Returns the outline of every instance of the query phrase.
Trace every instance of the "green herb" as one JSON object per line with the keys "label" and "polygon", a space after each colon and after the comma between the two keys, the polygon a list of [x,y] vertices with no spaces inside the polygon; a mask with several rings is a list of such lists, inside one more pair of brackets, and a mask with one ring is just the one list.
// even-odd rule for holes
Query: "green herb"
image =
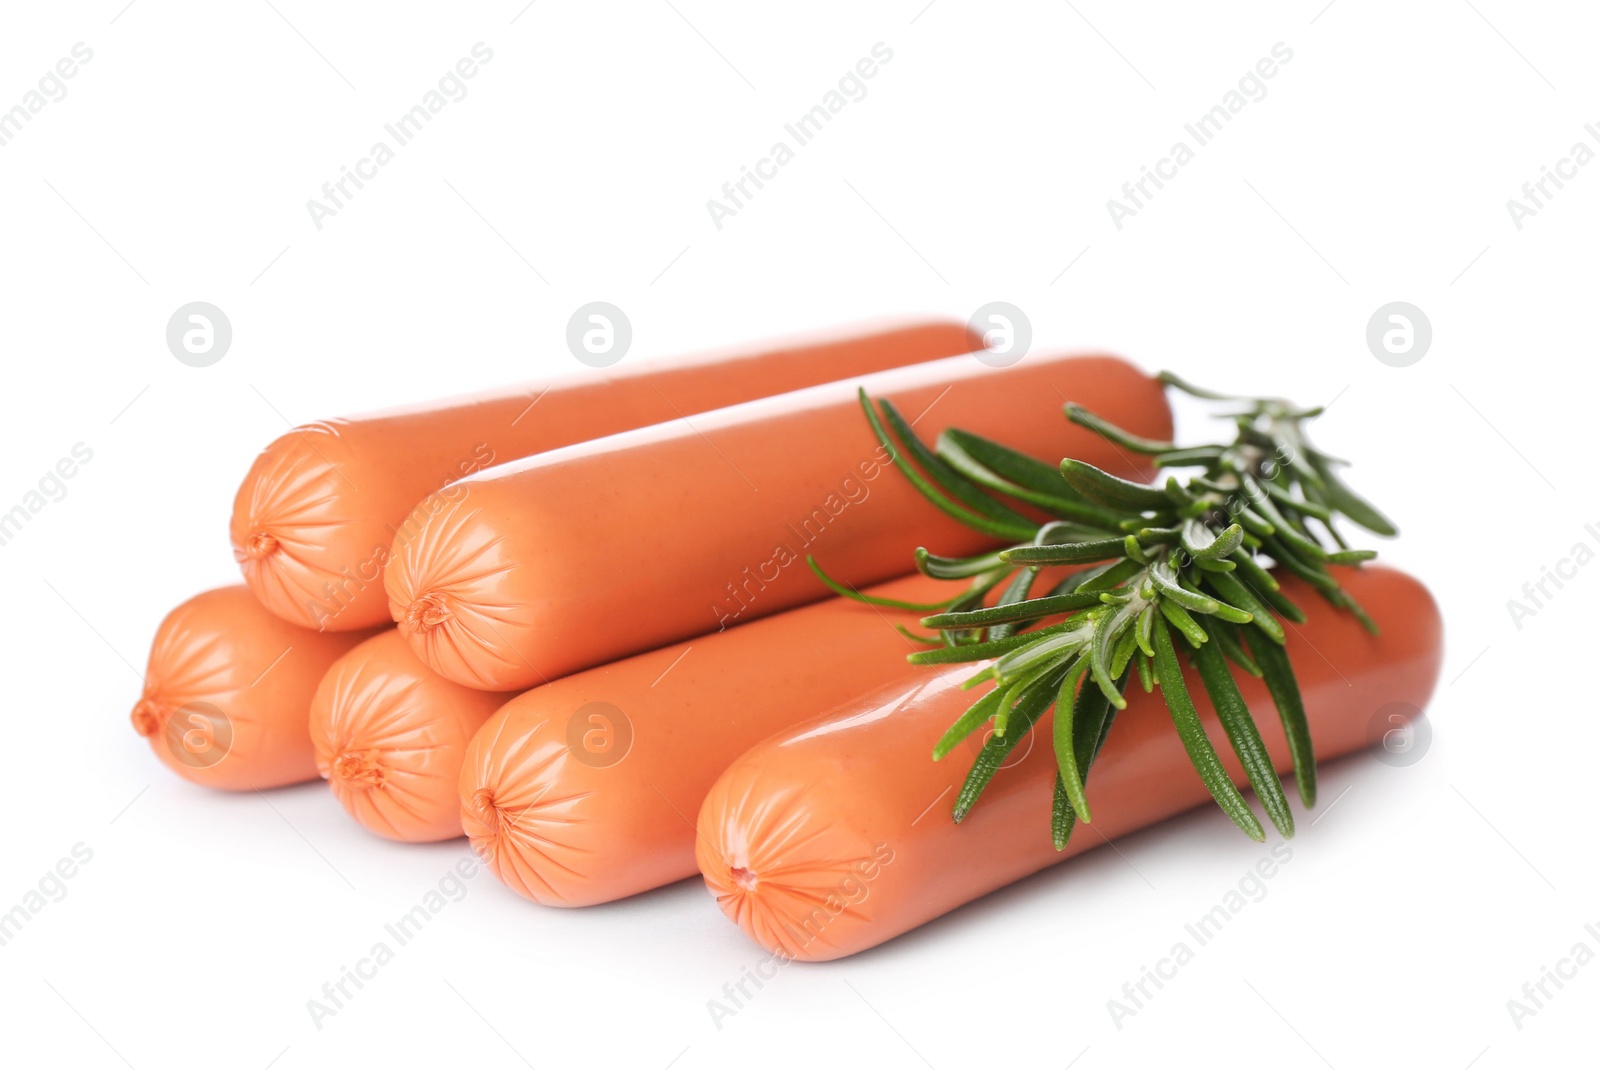
{"label": "green herb", "polygon": [[[1161,469],[1196,469],[1184,479],[1170,473],[1151,485],[1130,482],[1075,458],[1052,465],[966,431],[949,429],[929,448],[889,402],[860,397],[871,426],[897,467],[938,509],[984,534],[1014,542],[1004,550],[954,559],[918,549],[915,567],[934,578],[969,581],[966,591],[942,603],[911,606],[871,598],[828,578],[814,560],[808,563],[828,587],[850,598],[931,613],[920,622],[935,634],[912,636],[929,647],[908,656],[914,664],[988,663],[966,685],[994,684],[941,737],[932,756],[938,761],[987,723],[993,726],[956,797],[953,818],[963,820],[1015,746],[1052,707],[1057,775],[1049,820],[1056,849],[1064,848],[1076,823],[1091,820],[1084,784],[1132,684],[1159,689],[1192,764],[1218,804],[1249,837],[1264,839],[1263,827],[1228,774],[1204,729],[1183,673],[1179,651],[1187,651],[1230,744],[1278,833],[1293,836],[1293,815],[1252,714],[1239,692],[1235,672],[1263,680],[1287,735],[1299,799],[1310,808],[1316,796],[1315,756],[1298,684],[1285,648],[1286,625],[1304,622],[1304,613],[1282,593],[1275,572],[1289,572],[1375,633],[1376,627],[1327,568],[1370,560],[1373,552],[1350,549],[1333,525],[1341,516],[1380,536],[1397,533],[1391,522],[1341,481],[1341,462],[1309,443],[1303,426],[1323,410],[1299,408],[1284,400],[1236,397],[1202,390],[1164,372],[1163,383],[1199,398],[1234,404],[1232,442],[1184,447],[1131,434],[1074,403],[1064,407],[1067,418]],[[1081,566],[1058,584],[1036,591],[1042,567]],[[1052,518],[1040,524],[1024,510]]]}

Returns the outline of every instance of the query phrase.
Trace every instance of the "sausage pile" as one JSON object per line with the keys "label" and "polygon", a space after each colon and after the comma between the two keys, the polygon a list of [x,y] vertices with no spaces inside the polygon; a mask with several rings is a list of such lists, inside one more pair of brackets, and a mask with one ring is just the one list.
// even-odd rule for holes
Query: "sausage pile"
{"label": "sausage pile", "polygon": [[[229,535],[246,584],[205,592],[178,606],[160,625],[132,722],[159,760],[184,779],[218,790],[262,790],[322,777],[347,813],[375,835],[410,843],[468,836],[480,859],[513,891],[547,906],[600,904],[701,873],[724,913],[776,956],[825,960],[864,950],[1101,841],[1080,836],[1061,854],[1037,814],[1048,811],[1055,771],[1048,719],[1039,722],[966,823],[951,822],[948,803],[981,739],[936,764],[931,746],[971,699],[960,671],[908,665],[917,618],[951,591],[912,569],[919,546],[970,556],[1004,544],[949,518],[910,484],[864,418],[858,395],[890,399],[926,441],[959,427],[1041,458],[1075,457],[1131,480],[1151,478],[1145,463],[1061,415],[1071,400],[1140,436],[1169,439],[1172,419],[1160,383],[1112,356],[1036,356],[1000,369],[976,357],[983,343],[962,323],[903,323],[633,368],[294,428],[257,456],[236,496]],[[1368,745],[1371,713],[1386,701],[1424,705],[1439,673],[1439,613],[1424,588],[1398,571],[1368,567],[1341,579],[1383,627],[1374,638],[1350,616],[1318,605],[1288,644],[1323,759]],[[1103,837],[1131,832],[1207,800],[1157,697],[1139,696],[1111,736],[1090,793]],[[875,606],[834,596],[806,560],[811,557],[836,581],[888,601]],[[1283,733],[1263,730],[1275,763],[1289,768]],[[1265,690],[1245,688],[1251,708],[1271,709]]]}

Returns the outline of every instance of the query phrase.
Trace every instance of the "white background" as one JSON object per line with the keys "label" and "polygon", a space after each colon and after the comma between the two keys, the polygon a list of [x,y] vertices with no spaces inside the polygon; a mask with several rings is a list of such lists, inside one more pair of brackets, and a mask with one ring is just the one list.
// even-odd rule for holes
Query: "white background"
{"label": "white background", "polygon": [[[7,9],[0,41],[0,106],[9,107],[80,40],[94,58],[0,153],[5,400],[0,507],[10,508],[78,441],[94,458],[1,554],[7,687],[0,909],[10,908],[79,841],[94,858],[0,955],[0,1049],[7,1064],[152,1067],[457,1066],[1072,1066],[1230,1065],[1249,1053],[1283,1067],[1589,1065],[1600,964],[1587,967],[1519,1030],[1505,1005],[1600,922],[1600,873],[1592,849],[1594,568],[1517,627],[1505,605],[1600,522],[1591,476],[1600,165],[1587,167],[1519,230],[1505,204],[1600,121],[1592,10],[1491,0],[1204,5],[925,0],[768,6],[708,0],[360,5],[99,0]],[[706,1004],[762,954],[719,914],[697,881],[582,913],[539,910],[483,877],[320,1031],[305,1006],[468,851],[464,842],[401,849],[353,826],[317,783],[261,796],[212,795],[167,775],[126,723],[150,637],[168,607],[235,577],[224,530],[233,490],[255,451],[291,423],[552,374],[588,374],[564,348],[566,318],[591,299],[625,309],[638,356],[663,355],[890,313],[968,314],[992,299],[1025,309],[1040,347],[1105,347],[1207,384],[1336,403],[1317,429],[1323,446],[1357,460],[1353,480],[1403,526],[1384,557],[1426,577],[1447,615],[1449,651],[1423,760],[1400,769],[1363,754],[1327,767],[1319,810],[1268,891],[1120,1030],[1105,1007],[1263,856],[1212,809],[1190,815],[1043,874],[866,955],[825,967],[791,966],[719,1030]],[[704,206],[881,40],[894,57],[825,131],[719,231]],[[305,207],[480,40],[495,53],[468,88],[319,232]],[[1146,208],[1116,229],[1105,206],[1281,41],[1294,59]],[[1412,301],[1432,319],[1433,346],[1414,367],[1385,367],[1364,343],[1368,316],[1392,300]],[[187,368],[166,350],[167,317],[194,299],[226,310],[235,341],[215,367]]]}

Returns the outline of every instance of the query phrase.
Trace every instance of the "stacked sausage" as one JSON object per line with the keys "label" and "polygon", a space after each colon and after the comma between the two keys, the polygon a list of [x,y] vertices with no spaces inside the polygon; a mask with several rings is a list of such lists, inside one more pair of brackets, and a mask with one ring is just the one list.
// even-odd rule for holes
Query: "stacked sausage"
{"label": "stacked sausage", "polygon": [[[1039,457],[1074,456],[1131,479],[1149,476],[1106,441],[1064,420],[1062,404],[1076,401],[1140,436],[1169,438],[1171,418],[1158,383],[1122,361],[1102,356],[1036,356],[1002,369],[976,359],[982,343],[958,323],[894,325],[296,428],[257,457],[236,498],[230,536],[247,585],[205,592],[173,611],[160,626],[133,724],[172,771],[205,787],[255,791],[322,776],[351,817],[382,837],[419,843],[462,835],[509,888],[539,903],[570,906],[608,902],[701,872],[725,913],[776,955],[825,960],[869,947],[1060,859],[1043,824],[1053,777],[1048,734],[995,780],[982,807],[960,828],[935,806],[963,770],[927,758],[932,741],[971,699],[956,674],[907,665],[909,612],[832,597],[805,562],[811,554],[839,581],[909,605],[949,596],[942,583],[908,573],[918,545],[957,555],[983,551],[990,541],[934,509],[896,470],[862,415],[857,391],[893,401],[925,439],[959,426]],[[1316,613],[1290,645],[1323,758],[1363,747],[1373,698],[1423,705],[1439,671],[1439,619],[1426,590],[1397,572],[1365,568],[1346,583],[1384,627],[1377,639],[1334,610]],[[1201,803],[1208,797],[1164,719],[1134,703],[1096,768],[1110,833],[1129,831]],[[1261,718],[1275,760],[1288,761],[1276,717]]]}

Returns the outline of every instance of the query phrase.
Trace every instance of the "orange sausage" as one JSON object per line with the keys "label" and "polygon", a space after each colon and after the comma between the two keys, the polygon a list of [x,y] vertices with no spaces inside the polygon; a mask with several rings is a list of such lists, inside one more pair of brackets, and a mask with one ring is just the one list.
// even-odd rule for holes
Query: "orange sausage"
{"label": "orange sausage", "polygon": [[293,623],[323,630],[353,630],[390,622],[379,574],[397,537],[403,541],[434,505],[423,500],[465,474],[492,465],[594,438],[823,382],[982,349],[982,341],[959,323],[921,322],[867,327],[769,344],[757,351],[712,354],[686,360],[633,365],[600,375],[590,373],[542,387],[534,385],[299,427],[278,438],[256,458],[236,495],[230,528],[233,550],[248,585],[271,611]]}
{"label": "orange sausage", "polygon": [[365,641],[335,662],[323,678],[311,703],[310,732],[316,755],[316,768],[347,812],[365,828],[387,838],[411,842],[429,842],[462,836],[457,789],[464,752],[475,731],[511,696],[463,687],[439,677],[418,660],[401,637],[391,628]]}
{"label": "orange sausage", "polygon": [[[1048,827],[1055,769],[1048,716],[1036,725],[1025,756],[1000,771],[965,822],[953,823],[949,809],[973,751],[961,748],[938,764],[928,757],[934,742],[978,694],[957,687],[974,669],[957,665],[846,706],[828,717],[771,737],[733,763],[712,788],[700,810],[696,846],[700,869],[723,911],[763,947],[785,958],[820,962],[867,949],[1058,861],[1208,801],[1210,796],[1191,766],[1160,696],[1133,687],[1087,783],[1094,826],[1074,832],[1064,853],[1055,852]],[[1308,624],[1290,627],[1288,651],[1297,670],[1318,756],[1322,761],[1368,746],[1393,726],[1384,711],[1424,705],[1436,684],[1442,656],[1442,625],[1434,600],[1418,581],[1388,568],[1371,567],[1339,577],[1383,629],[1375,639],[1349,614],[1331,609],[1302,584],[1285,579],[1284,590],[1308,612]],[[1291,768],[1283,731],[1261,682],[1239,674],[1239,684],[1279,770]],[[1186,670],[1207,730],[1237,784],[1247,783],[1195,674]]]}
{"label": "orange sausage", "polygon": [[316,685],[332,663],[371,633],[319,633],[294,626],[267,612],[242,584],[205,591],[175,608],[161,623],[151,649],[143,692],[130,717],[135,731],[148,738],[154,754],[178,775],[206,787],[243,791],[281,786],[315,778],[317,773],[306,717]]}
{"label": "orange sausage", "polygon": [[[478,854],[506,885],[529,899],[549,905],[576,906],[607,902],[695,874],[693,818],[708,788],[726,765],[761,739],[887,683],[912,679],[928,670],[908,665],[904,656],[915,648],[893,625],[915,623],[916,614],[834,599],[576,674],[514,697],[489,720],[469,745],[460,778],[460,821]],[[872,594],[922,603],[952,596],[960,587],[915,575],[874,588]]]}
{"label": "orange sausage", "polygon": [[919,544],[950,554],[974,553],[994,542],[937,511],[887,462],[857,401],[857,387],[894,402],[927,441],[945,426],[963,427],[1038,457],[1073,455],[1134,479],[1138,473],[1113,445],[1064,419],[1061,406],[1068,398],[1143,436],[1168,438],[1171,415],[1159,384],[1117,358],[1040,356],[1001,370],[962,356],[833,383],[546,453],[475,474],[456,485],[461,494],[423,522],[416,537],[397,540],[385,577],[392,615],[418,655],[445,678],[485,689],[519,689],[821,598],[828,593],[803,563],[812,552],[833,575],[858,587],[902,574]]}

